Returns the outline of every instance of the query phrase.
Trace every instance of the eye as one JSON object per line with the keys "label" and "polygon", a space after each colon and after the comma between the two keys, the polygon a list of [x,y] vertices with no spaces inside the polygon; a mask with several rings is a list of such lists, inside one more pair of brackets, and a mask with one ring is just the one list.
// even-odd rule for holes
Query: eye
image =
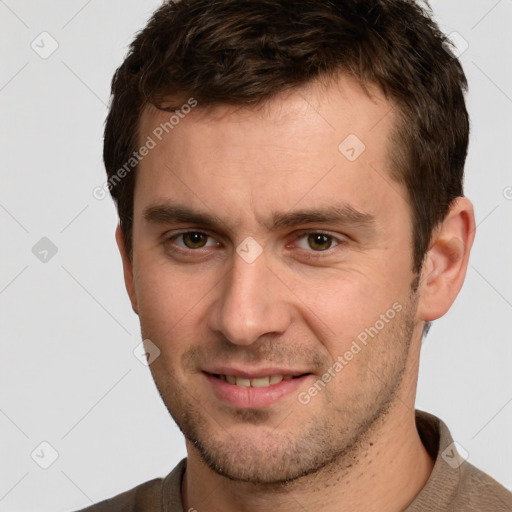
{"label": "eye", "polygon": [[179,246],[188,249],[200,249],[204,247],[215,246],[219,244],[213,238],[206,234],[201,232],[194,231],[190,231],[177,234],[169,239],[173,241]]}
{"label": "eye", "polygon": [[325,233],[319,232],[311,232],[302,234],[298,237],[298,241],[296,244],[299,248],[309,250],[307,249],[312,249],[316,252],[320,252],[325,251],[340,244],[341,242],[331,235]]}

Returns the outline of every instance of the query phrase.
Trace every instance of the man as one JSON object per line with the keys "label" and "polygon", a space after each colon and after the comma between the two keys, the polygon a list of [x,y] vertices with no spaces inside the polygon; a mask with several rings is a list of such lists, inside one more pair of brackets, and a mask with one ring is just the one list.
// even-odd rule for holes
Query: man
{"label": "man", "polygon": [[153,378],[168,410],[185,436],[188,456],[164,479],[155,479],[88,510],[245,511],[275,510],[374,511],[512,511],[512,494],[458,455],[447,427],[439,419],[414,409],[420,346],[430,322],[446,314],[463,284],[475,231],[474,211],[462,188],[469,127],[463,92],[467,86],[463,70],[428,13],[411,0],[218,0],[183,0],[163,4],[135,40],[125,61],[113,77],[111,109],[106,123],[104,155],[110,191],[117,204],[120,222],[116,235],[123,262],[127,291],[138,316]]}

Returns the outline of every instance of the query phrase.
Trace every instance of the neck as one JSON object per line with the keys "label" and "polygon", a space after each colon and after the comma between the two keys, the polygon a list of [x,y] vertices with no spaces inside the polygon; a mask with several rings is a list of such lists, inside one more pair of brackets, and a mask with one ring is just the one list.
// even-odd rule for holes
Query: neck
{"label": "neck", "polygon": [[[399,512],[405,509],[424,486],[432,470],[433,462],[421,442],[416,430],[413,414],[408,422],[397,423],[386,420],[378,431],[374,431],[365,443],[366,449],[355,454],[346,454],[343,460],[316,473],[277,488],[270,488],[244,482],[235,482],[217,474],[205,465],[192,447],[189,451],[182,492],[185,510],[193,508],[200,512],[206,510],[213,512],[254,512],[267,511],[270,507],[275,512],[290,512],[299,509],[310,510],[321,509],[325,512],[339,511],[341,503],[345,512],[360,511]],[[346,461],[355,457],[357,461],[351,465]]]}

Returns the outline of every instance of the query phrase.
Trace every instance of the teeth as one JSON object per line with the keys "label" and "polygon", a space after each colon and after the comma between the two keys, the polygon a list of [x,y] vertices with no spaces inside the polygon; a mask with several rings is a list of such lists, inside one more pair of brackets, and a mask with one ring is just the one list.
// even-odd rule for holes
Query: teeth
{"label": "teeth", "polygon": [[265,377],[261,378],[257,378],[251,379],[251,386],[254,387],[268,387],[270,378],[268,377]]}
{"label": "teeth", "polygon": [[240,377],[236,377],[236,385],[239,386],[246,387],[250,387],[251,385],[251,381],[248,379]]}
{"label": "teeth", "polygon": [[269,376],[250,379],[228,375],[219,375],[220,379],[229,383],[244,387],[266,387],[277,384],[284,380],[291,380],[293,377],[290,375],[282,376],[284,375],[275,375]]}
{"label": "teeth", "polygon": [[269,381],[270,385],[276,384],[282,381],[284,377],[281,375],[274,375],[270,377]]}

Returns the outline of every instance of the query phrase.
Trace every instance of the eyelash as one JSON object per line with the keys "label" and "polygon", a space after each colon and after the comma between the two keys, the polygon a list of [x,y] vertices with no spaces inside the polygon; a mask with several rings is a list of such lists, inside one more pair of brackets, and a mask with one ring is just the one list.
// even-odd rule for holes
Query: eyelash
{"label": "eyelash", "polygon": [[[299,248],[300,250],[310,254],[305,255],[306,258],[313,259],[331,256],[334,248],[346,244],[347,240],[345,238],[337,237],[325,231],[319,230],[305,230],[298,233],[297,234],[294,239],[295,243],[302,238],[312,235],[322,235],[328,237],[335,245],[327,249],[318,251]],[[200,247],[196,249],[184,247],[175,244],[175,240],[187,234],[194,233],[203,235],[211,239],[216,239],[212,236],[202,231],[194,230],[188,230],[176,233],[171,236],[164,239],[164,243],[172,242],[174,246],[172,250],[184,253],[198,252],[206,247]],[[220,244],[218,241],[217,246]]]}

